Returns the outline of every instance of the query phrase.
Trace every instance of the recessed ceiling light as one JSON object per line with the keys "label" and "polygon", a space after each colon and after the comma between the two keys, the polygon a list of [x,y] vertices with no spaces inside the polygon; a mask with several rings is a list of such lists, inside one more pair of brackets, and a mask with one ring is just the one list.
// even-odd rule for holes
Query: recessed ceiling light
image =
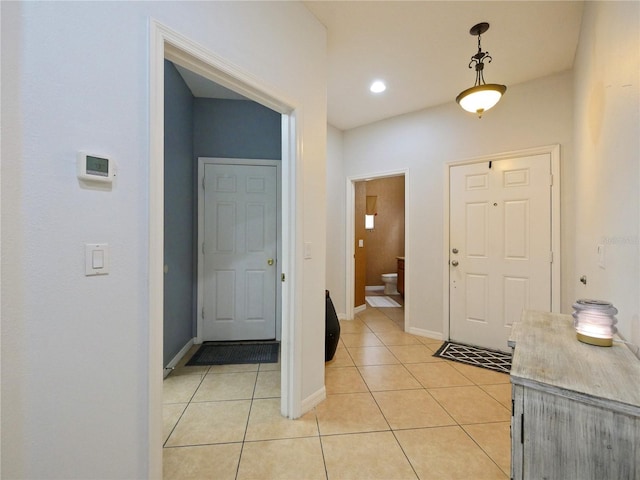
{"label": "recessed ceiling light", "polygon": [[370,91],[373,93],[380,93],[385,91],[386,90],[386,86],[384,82],[380,80],[377,80],[372,83],[370,87]]}

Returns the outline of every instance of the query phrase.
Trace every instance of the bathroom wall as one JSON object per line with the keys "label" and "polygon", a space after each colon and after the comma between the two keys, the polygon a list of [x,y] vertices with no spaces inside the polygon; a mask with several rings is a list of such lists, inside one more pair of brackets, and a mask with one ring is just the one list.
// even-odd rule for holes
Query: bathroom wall
{"label": "bathroom wall", "polygon": [[[384,285],[380,277],[384,273],[397,273],[397,256],[404,256],[405,234],[404,224],[405,220],[405,176],[397,176],[366,181],[366,196],[377,196],[376,208],[375,229],[367,230],[365,236],[365,243],[367,251],[366,270],[366,286]],[[356,222],[361,220],[356,218]]]}
{"label": "bathroom wall", "polygon": [[[355,198],[354,205],[354,214],[355,220],[354,231],[355,237],[354,256],[354,307],[365,305],[366,268],[367,262],[367,253],[368,241],[366,241],[366,235],[364,219],[366,208],[366,182],[363,181],[354,183],[354,194]],[[362,241],[362,246],[358,246],[361,239]]]}

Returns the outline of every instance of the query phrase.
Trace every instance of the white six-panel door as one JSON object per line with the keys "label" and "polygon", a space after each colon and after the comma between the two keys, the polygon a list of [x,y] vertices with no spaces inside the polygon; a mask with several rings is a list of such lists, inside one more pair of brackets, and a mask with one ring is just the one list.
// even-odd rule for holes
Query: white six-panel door
{"label": "white six-panel door", "polygon": [[453,341],[506,351],[511,325],[519,319],[523,309],[551,310],[552,287],[551,282],[552,243],[551,234],[551,162],[549,153],[531,156],[457,166],[450,168],[450,245],[449,253],[450,337]]}
{"label": "white six-panel door", "polygon": [[277,179],[277,167],[258,165],[223,165],[206,163],[204,167],[204,200],[203,205],[204,241],[201,247],[203,252],[202,321],[201,337],[203,341],[276,339],[276,327]]}

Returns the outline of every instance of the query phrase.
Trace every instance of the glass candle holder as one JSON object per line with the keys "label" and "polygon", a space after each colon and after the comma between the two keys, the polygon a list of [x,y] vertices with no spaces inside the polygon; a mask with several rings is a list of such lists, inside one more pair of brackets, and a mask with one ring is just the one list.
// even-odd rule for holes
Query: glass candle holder
{"label": "glass candle holder", "polygon": [[615,326],[618,320],[614,317],[619,311],[610,303],[605,301],[588,299],[580,299],[573,305],[574,311],[572,315],[574,319],[574,326],[578,340],[584,343],[600,346],[611,346],[613,342],[613,337],[617,330]]}

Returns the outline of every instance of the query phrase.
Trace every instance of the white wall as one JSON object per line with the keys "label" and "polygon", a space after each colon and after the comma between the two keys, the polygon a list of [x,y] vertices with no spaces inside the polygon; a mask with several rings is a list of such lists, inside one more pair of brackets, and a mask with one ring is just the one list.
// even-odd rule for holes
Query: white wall
{"label": "white wall", "polygon": [[[636,344],[640,344],[639,302],[640,298],[640,243],[639,239],[640,191],[640,69],[640,4],[636,2],[586,2],[580,40],[575,65],[575,91],[576,199],[576,240],[575,251],[576,275],[570,279],[576,290],[576,298],[597,298],[612,302],[618,309],[618,327],[622,335]],[[597,245],[605,245],[605,264],[603,269],[598,264]],[[587,275],[587,286],[578,282],[579,275]]]}
{"label": "white wall", "polygon": [[332,126],[328,126],[327,147],[327,282],[327,288],[330,292],[333,303],[339,318],[346,318],[345,278],[346,246],[345,240],[346,192],[343,157],[343,132]]}
{"label": "white wall", "polygon": [[[561,144],[562,193],[562,214],[564,221],[561,233],[563,245],[573,245],[572,130],[572,75],[568,72],[539,79],[525,84],[509,86],[503,100],[480,119],[463,111],[454,101],[442,106],[393,118],[344,132],[345,177],[358,176],[400,169],[409,169],[407,215],[409,228],[406,232],[407,245],[406,298],[408,306],[405,314],[413,328],[436,334],[443,330],[443,240],[443,173],[445,163],[473,157],[553,144]],[[562,285],[562,304],[565,311],[570,307],[572,299],[573,256],[569,254],[562,257],[562,270],[565,275]]]}
{"label": "white wall", "polygon": [[[304,143],[296,188],[299,192],[295,218],[299,220],[296,241],[298,310],[293,313],[302,360],[299,396],[303,399],[322,391],[324,382],[325,184],[316,180],[325,176],[326,122],[326,31],[298,2],[2,2],[2,408],[2,478],[145,478],[149,473],[148,404],[149,364],[148,272],[149,172],[149,21],[151,17],[198,43],[291,98],[299,108],[299,125]],[[75,153],[81,149],[112,155],[120,172],[111,192],[81,189],[75,175]],[[84,277],[84,242],[108,242],[111,249],[111,274],[100,278]],[[302,240],[313,242],[313,258],[302,261]]]}

